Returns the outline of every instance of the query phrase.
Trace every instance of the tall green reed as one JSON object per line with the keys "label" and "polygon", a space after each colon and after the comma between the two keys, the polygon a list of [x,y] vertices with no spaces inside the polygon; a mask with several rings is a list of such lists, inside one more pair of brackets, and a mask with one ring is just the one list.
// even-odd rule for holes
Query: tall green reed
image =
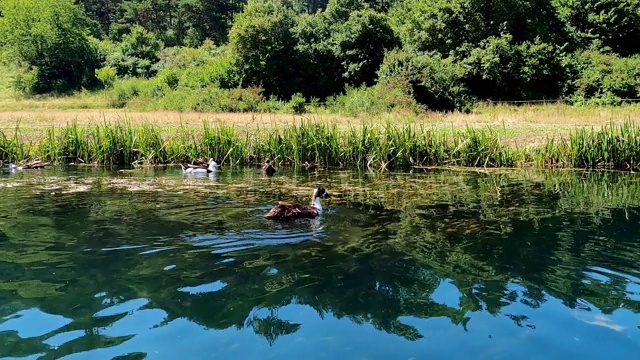
{"label": "tall green reed", "polygon": [[28,145],[17,127],[11,137],[0,131],[0,158],[4,161],[19,161],[36,157],[58,163],[72,162],[122,165],[178,163],[201,158],[215,158],[226,164],[242,165],[270,158],[274,163],[293,165],[308,162],[331,166],[366,167],[372,169],[398,169],[416,166],[437,166],[446,165],[480,167],[512,167],[528,163],[543,167],[603,168],[638,171],[640,154],[640,128],[631,122],[608,125],[599,130],[589,129],[578,129],[570,133],[568,139],[548,139],[542,146],[532,149],[504,145],[497,134],[490,129],[467,129],[450,133],[421,125],[387,123],[377,127],[367,123],[353,124],[342,130],[337,125],[310,121],[278,127],[263,127],[251,132],[224,123],[212,124],[205,121],[200,129],[183,125],[174,132],[152,125],[134,125],[128,121],[85,126],[81,126],[74,122],[57,128],[46,129],[46,135],[34,146]]}

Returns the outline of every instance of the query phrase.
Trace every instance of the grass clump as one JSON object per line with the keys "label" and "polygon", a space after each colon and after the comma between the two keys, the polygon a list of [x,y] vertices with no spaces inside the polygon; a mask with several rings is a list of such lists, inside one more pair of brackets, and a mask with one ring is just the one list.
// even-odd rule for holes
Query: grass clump
{"label": "grass clump", "polygon": [[447,132],[417,124],[392,124],[372,125],[365,122],[341,128],[336,125],[307,120],[299,123],[278,127],[259,127],[254,131],[248,131],[223,123],[213,124],[205,121],[200,129],[182,125],[172,133],[155,125],[134,125],[130,122],[121,122],[82,126],[75,123],[47,129],[45,136],[33,145],[25,141],[18,128],[11,137],[0,131],[0,159],[4,161],[18,161],[35,158],[58,163],[91,163],[117,165],[146,164],[168,164],[213,157],[227,164],[240,165],[259,162],[268,157],[278,164],[297,165],[307,162],[330,166],[363,167],[374,169],[403,169],[420,166],[513,167],[526,164],[545,167],[601,168],[621,170],[638,170],[640,154],[640,127],[629,121],[618,125],[612,123],[598,130],[582,129],[573,131],[567,139],[548,139],[542,146],[531,148],[503,144],[498,134],[491,129],[468,128],[463,131]]}

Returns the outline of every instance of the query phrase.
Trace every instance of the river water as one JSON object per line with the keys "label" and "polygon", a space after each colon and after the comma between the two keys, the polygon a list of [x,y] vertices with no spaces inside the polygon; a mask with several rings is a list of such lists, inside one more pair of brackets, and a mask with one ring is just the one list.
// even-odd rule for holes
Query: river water
{"label": "river water", "polygon": [[[286,169],[267,179],[255,168],[225,168],[214,177],[184,178],[178,169],[111,170],[86,168],[52,168],[43,171],[0,173],[0,359],[450,359],[606,359],[637,359],[640,353],[640,175],[613,173],[510,171],[417,170],[413,172],[379,174],[351,171],[314,171]],[[309,202],[313,188],[323,186],[334,196],[324,201],[322,218],[281,223],[263,219],[271,206],[279,201]]]}

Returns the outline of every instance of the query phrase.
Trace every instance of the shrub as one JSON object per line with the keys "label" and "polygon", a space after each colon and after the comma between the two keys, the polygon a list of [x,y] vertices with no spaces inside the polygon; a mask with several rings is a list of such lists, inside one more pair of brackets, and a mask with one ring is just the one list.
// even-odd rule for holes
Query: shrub
{"label": "shrub", "polygon": [[101,45],[101,50],[104,54],[106,59],[105,64],[116,69],[118,75],[122,77],[148,77],[153,76],[156,72],[154,65],[159,61],[159,53],[163,46],[162,41],[158,40],[154,34],[149,32],[140,26],[136,24],[132,29],[130,34],[123,35],[121,43],[113,43],[109,41],[103,41]]}
{"label": "shrub", "polygon": [[83,86],[91,84],[94,77],[94,70],[97,66],[97,55],[89,34],[88,20],[81,9],[71,0],[38,1],[34,0],[2,0],[1,4],[0,29],[0,45],[18,61],[25,64],[28,70],[15,85],[24,93],[44,93],[54,91],[63,93],[78,89]]}
{"label": "shrub", "polygon": [[159,60],[154,68],[158,71],[169,68],[182,70],[203,65],[220,55],[226,50],[224,47],[218,47],[210,40],[206,40],[199,48],[185,47],[171,47],[162,49],[158,55]]}
{"label": "shrub", "polygon": [[239,80],[238,71],[231,55],[227,52],[213,58],[200,66],[190,67],[183,72],[180,79],[180,86],[193,89],[197,89],[212,86],[225,89],[231,89],[240,86]]}
{"label": "shrub", "polygon": [[380,83],[372,87],[368,87],[362,86],[358,88],[347,87],[344,94],[327,97],[326,106],[329,111],[352,116],[365,113],[370,114],[377,114],[395,111],[408,111],[417,113],[424,110],[412,97],[403,90],[395,86],[391,83]]}
{"label": "shrub", "polygon": [[289,102],[287,107],[295,114],[301,114],[305,112],[306,110],[305,106],[306,100],[304,96],[300,93],[296,93],[294,94],[293,94],[291,99]]}
{"label": "shrub", "polygon": [[443,58],[439,55],[406,51],[392,51],[387,54],[379,72],[380,85],[391,89],[395,89],[413,97],[416,102],[434,110],[466,110],[472,103],[472,99],[462,83],[462,79],[465,73],[465,69],[451,58]]}
{"label": "shrub", "polygon": [[142,84],[140,80],[136,79],[127,79],[125,80],[117,81],[107,94],[109,101],[109,105],[116,108],[121,108],[127,105],[130,100],[138,96],[141,92]]}
{"label": "shrub", "polygon": [[95,75],[98,80],[102,83],[105,88],[109,88],[113,86],[114,83],[117,79],[117,73],[114,67],[106,66],[95,70]]}
{"label": "shrub", "polygon": [[640,98],[640,56],[622,58],[614,54],[606,54],[596,50],[588,50],[573,54],[568,60],[569,67],[575,80],[569,82],[566,94],[570,101],[577,104],[586,102],[598,104],[617,105],[625,98]]}
{"label": "shrub", "polygon": [[177,89],[179,84],[180,78],[176,69],[167,69],[158,74],[158,77],[162,83],[167,85],[170,88],[174,90]]}
{"label": "shrub", "polygon": [[463,80],[471,93],[481,98],[497,100],[525,100],[547,98],[556,98],[560,95],[565,78],[565,70],[562,65],[562,57],[557,47],[540,41],[515,43],[511,35],[503,35],[499,37],[490,37],[480,42],[479,46],[475,47],[469,46],[458,49],[459,57],[463,58],[462,62],[468,70]]}

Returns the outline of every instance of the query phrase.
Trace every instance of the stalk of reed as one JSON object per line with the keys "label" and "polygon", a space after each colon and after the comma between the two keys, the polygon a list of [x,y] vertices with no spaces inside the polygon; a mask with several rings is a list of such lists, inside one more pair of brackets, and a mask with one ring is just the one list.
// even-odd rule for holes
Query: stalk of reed
{"label": "stalk of reed", "polygon": [[0,131],[0,161],[20,161],[32,158],[38,158],[57,163],[77,162],[118,165],[141,164],[167,164],[213,157],[227,164],[240,165],[271,158],[274,163],[293,165],[309,162],[329,166],[367,167],[373,169],[400,169],[423,165],[433,166],[448,165],[479,167],[512,167],[525,164],[547,167],[603,168],[625,170],[638,170],[640,154],[640,128],[632,122],[609,124],[600,129],[578,129],[572,132],[568,139],[548,139],[542,146],[531,149],[504,145],[497,134],[490,129],[468,129],[447,133],[420,125],[386,123],[382,126],[373,126],[363,122],[341,130],[336,125],[309,121],[282,127],[257,128],[257,132],[241,132],[232,125],[204,123],[200,129],[184,126],[172,134],[155,125],[134,126],[129,122],[121,122],[84,126],[73,123],[57,128],[46,129],[44,137],[33,146],[27,143],[17,127],[11,137]]}

